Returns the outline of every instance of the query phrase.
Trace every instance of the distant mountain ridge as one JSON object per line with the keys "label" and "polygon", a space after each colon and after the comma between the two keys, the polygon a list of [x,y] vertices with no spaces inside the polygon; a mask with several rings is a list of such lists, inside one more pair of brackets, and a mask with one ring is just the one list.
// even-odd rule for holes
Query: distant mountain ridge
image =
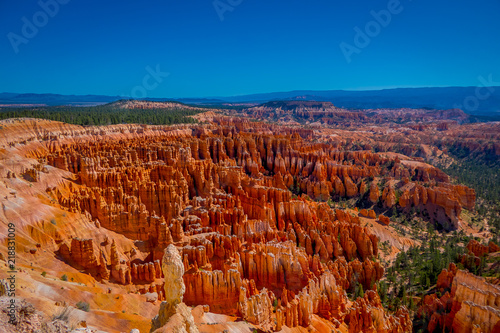
{"label": "distant mountain ridge", "polygon": [[406,108],[425,108],[442,110],[447,109],[461,109],[468,114],[496,116],[500,115],[500,86],[492,87],[445,87],[423,88],[401,88],[378,90],[355,91],[335,90],[316,91],[308,90],[247,95],[228,97],[215,97],[231,102],[258,102],[263,103],[275,100],[295,100],[332,102],[336,107],[352,109]]}
{"label": "distant mountain ridge", "polygon": [[446,121],[454,121],[460,124],[478,121],[478,116],[469,115],[458,109],[441,110],[422,108],[387,108],[373,109],[351,110],[337,107],[330,102],[305,101],[289,100],[283,100],[281,101],[272,101],[239,111],[238,113],[253,118],[263,120],[269,120],[281,123],[292,123],[310,124],[316,126],[320,126],[325,124],[335,126],[357,126],[361,123],[365,125],[369,124],[378,125],[385,123],[388,124],[408,124],[412,126],[416,124],[427,124],[443,122],[441,126],[446,129]]}
{"label": "distant mountain ridge", "polygon": [[305,109],[336,109],[336,107],[330,102],[313,101],[293,100],[284,100],[280,101],[272,101],[264,103],[258,106],[265,108],[280,108],[286,111],[290,110]]}
{"label": "distant mountain ridge", "polygon": [[[151,101],[176,101],[188,104],[223,106],[227,103],[235,104],[246,103],[260,104],[275,101],[285,100],[329,102],[340,108],[355,109],[404,108],[425,108],[442,110],[451,109],[460,109],[469,114],[475,115],[500,116],[500,85],[491,87],[445,87],[423,88],[401,88],[378,90],[352,91],[338,90],[303,90],[222,97],[196,98],[146,98]],[[87,95],[34,94],[30,93],[18,94],[14,93],[0,93],[0,105],[11,104],[17,105],[26,104],[65,105],[95,105],[108,103],[127,98],[122,96]]]}

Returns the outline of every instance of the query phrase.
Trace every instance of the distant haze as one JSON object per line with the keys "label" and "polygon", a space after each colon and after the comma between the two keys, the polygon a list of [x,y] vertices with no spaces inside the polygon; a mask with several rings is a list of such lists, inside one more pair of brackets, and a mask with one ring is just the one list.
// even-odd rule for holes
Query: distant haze
{"label": "distant haze", "polygon": [[[353,109],[402,108],[460,109],[469,114],[495,116],[500,115],[500,86],[494,87],[454,87],[432,88],[407,88],[361,91],[345,91],[341,90],[319,91],[306,90],[298,91],[257,94],[237,96],[224,96],[209,98],[153,98],[149,100],[173,100],[189,104],[222,106],[229,104],[251,103],[256,104],[279,100],[298,100],[331,102],[338,107]],[[0,105],[24,105],[28,104],[55,105],[95,105],[113,102],[128,97],[118,96],[90,95],[29,94],[0,93]]]}

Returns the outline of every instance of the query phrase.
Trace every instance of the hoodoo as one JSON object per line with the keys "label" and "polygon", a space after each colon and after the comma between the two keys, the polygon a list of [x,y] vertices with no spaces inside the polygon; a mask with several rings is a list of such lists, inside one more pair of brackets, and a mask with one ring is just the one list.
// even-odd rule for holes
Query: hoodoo
{"label": "hoodoo", "polygon": [[191,313],[191,309],[182,302],[185,291],[185,286],[183,281],[184,269],[183,263],[179,252],[174,245],[169,245],[166,249],[162,261],[162,268],[164,279],[165,300],[160,305],[160,309],[158,314],[152,321],[151,332],[173,332],[199,333],[198,329],[195,324]]}

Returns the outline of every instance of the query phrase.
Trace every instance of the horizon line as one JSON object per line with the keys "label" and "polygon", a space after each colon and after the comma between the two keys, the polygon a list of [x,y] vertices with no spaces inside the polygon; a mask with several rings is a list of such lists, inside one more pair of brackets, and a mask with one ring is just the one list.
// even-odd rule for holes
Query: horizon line
{"label": "horizon line", "polygon": [[[189,97],[148,97],[136,99],[138,100],[157,99],[210,99],[231,98],[258,95],[303,92],[330,92],[334,91],[345,92],[358,92],[379,91],[405,89],[421,89],[444,88],[467,88],[490,87],[500,87],[500,86],[471,85],[469,86],[411,86],[389,87],[379,88],[357,89],[297,89],[285,91],[258,92],[256,93],[245,93],[233,95],[217,96]],[[5,92],[0,92],[0,94],[14,94],[23,95],[27,94],[40,95],[51,95],[74,96],[89,96],[112,97],[118,97],[126,99],[135,99],[127,96],[97,93],[83,93],[79,94],[75,93],[68,93],[46,92],[42,93],[26,92],[11,92],[3,91]]]}

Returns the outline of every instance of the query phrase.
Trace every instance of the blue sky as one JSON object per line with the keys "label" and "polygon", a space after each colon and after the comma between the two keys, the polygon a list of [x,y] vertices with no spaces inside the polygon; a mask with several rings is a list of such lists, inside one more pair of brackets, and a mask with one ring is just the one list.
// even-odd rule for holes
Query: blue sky
{"label": "blue sky", "polygon": [[[0,92],[27,92],[72,94],[141,95],[145,93],[147,97],[206,97],[307,89],[316,90],[342,89],[353,90],[398,87],[447,86],[480,86],[478,77],[491,75],[495,81],[500,82],[500,0],[464,1],[398,0],[289,0],[285,1],[271,0],[105,0],[40,0],[48,5],[52,15],[45,14],[39,2],[30,0],[18,1],[0,1]],[[390,22],[386,24],[388,16],[381,15],[386,21],[380,24],[372,14],[382,12],[390,15]],[[357,27],[366,37],[355,40]],[[24,26],[27,22],[38,30],[34,33]],[[346,44],[351,53],[345,57]],[[156,77],[149,72],[160,71]],[[57,11],[52,5],[58,3]]]}

